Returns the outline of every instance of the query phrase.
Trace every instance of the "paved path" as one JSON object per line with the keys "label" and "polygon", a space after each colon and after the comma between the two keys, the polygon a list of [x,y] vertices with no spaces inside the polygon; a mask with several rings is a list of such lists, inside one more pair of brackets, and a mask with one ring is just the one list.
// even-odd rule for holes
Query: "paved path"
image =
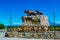
{"label": "paved path", "polygon": [[6,32],[0,32],[0,40],[58,40],[56,39],[36,39],[24,38],[10,38],[4,37],[5,33]]}

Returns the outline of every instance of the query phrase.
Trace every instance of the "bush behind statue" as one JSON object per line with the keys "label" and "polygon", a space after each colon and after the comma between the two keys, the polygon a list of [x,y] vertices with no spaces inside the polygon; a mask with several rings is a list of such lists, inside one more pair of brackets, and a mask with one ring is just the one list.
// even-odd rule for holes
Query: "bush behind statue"
{"label": "bush behind statue", "polygon": [[0,29],[5,29],[5,25],[0,23]]}

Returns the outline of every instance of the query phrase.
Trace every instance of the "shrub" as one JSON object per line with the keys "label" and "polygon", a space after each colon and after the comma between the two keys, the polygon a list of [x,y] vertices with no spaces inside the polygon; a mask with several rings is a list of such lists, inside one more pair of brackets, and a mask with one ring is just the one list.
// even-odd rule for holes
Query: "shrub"
{"label": "shrub", "polygon": [[0,29],[5,29],[5,25],[4,24],[0,24]]}

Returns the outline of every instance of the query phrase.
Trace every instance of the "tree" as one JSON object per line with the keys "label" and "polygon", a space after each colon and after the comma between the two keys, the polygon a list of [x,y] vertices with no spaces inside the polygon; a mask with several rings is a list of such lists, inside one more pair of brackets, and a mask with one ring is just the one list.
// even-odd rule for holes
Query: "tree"
{"label": "tree", "polygon": [[0,29],[5,29],[5,25],[4,24],[0,24]]}

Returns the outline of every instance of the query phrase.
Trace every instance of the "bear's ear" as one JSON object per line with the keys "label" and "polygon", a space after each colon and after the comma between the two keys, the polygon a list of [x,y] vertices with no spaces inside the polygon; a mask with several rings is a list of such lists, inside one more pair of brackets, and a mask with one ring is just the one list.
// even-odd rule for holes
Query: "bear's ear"
{"label": "bear's ear", "polygon": [[43,15],[43,13],[40,13],[40,15]]}
{"label": "bear's ear", "polygon": [[23,12],[28,13],[29,13],[29,10],[26,10]]}
{"label": "bear's ear", "polygon": [[35,12],[31,12],[32,15],[36,15],[36,13]]}
{"label": "bear's ear", "polygon": [[39,13],[39,11],[35,11],[38,13]]}
{"label": "bear's ear", "polygon": [[36,11],[37,14],[40,15],[38,14],[43,15],[43,13],[39,11]]}

